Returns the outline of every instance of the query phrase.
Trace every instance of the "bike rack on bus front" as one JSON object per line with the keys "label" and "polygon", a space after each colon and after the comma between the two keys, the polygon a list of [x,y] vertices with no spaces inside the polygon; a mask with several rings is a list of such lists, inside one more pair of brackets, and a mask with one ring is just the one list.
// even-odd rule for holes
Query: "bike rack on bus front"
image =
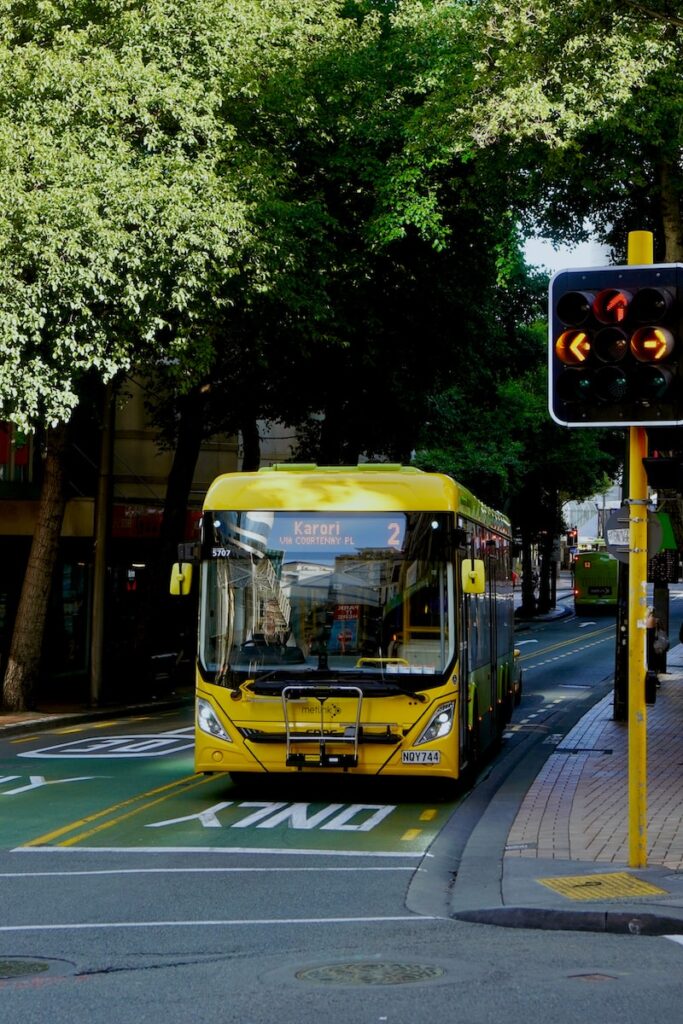
{"label": "bike rack on bus front", "polygon": [[[358,686],[336,685],[326,686],[318,684],[312,685],[289,685],[282,688],[282,699],[286,739],[286,765],[296,767],[356,767],[358,763],[358,754],[363,693]],[[357,700],[355,723],[346,727],[343,733],[335,733],[325,729],[324,712],[325,702],[334,697]],[[289,710],[294,711],[294,702],[312,699],[318,700],[320,704],[320,723],[319,732],[309,728],[301,732],[301,725],[290,719]],[[292,747],[302,744],[318,744],[318,756],[301,752],[293,752]],[[353,744],[353,753],[328,753],[327,746],[335,747],[341,744]]]}

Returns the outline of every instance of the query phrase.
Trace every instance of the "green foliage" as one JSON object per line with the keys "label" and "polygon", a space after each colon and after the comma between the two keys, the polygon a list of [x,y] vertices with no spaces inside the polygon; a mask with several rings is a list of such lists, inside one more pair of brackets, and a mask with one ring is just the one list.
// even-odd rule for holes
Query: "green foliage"
{"label": "green foliage", "polygon": [[[248,105],[252,119],[268,119],[264,82],[291,75],[316,46],[328,45],[338,21],[336,4],[320,0],[204,1],[189,4],[176,0],[72,2],[5,3],[0,23],[0,414],[27,428],[40,423],[68,419],[77,402],[80,378],[93,367],[105,381],[137,361],[169,360],[194,372],[208,369],[213,357],[211,343],[196,325],[206,323],[206,311],[231,302],[226,283],[238,273],[254,290],[268,289],[277,261],[277,240],[260,233],[250,218],[254,206],[272,194],[273,183],[291,172],[291,156],[279,170],[276,155],[240,137],[241,110]],[[306,117],[307,97],[300,95],[302,117]]]}
{"label": "green foliage", "polygon": [[464,394],[454,389],[436,397],[433,403],[433,419],[425,431],[426,444],[417,453],[416,463],[422,468],[445,472],[473,490],[487,502],[507,512],[516,523],[524,522],[531,532],[547,529],[560,530],[558,495],[566,499],[583,500],[600,491],[614,478],[623,457],[623,437],[593,430],[566,430],[549,419],[547,408],[547,376],[545,367],[538,366],[522,376],[501,382],[487,404],[473,406]]}

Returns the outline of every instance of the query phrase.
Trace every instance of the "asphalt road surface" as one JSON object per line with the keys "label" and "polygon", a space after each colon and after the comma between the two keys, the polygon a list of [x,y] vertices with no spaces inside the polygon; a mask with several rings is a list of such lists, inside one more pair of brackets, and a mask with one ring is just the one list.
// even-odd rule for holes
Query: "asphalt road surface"
{"label": "asphalt road surface", "polygon": [[[449,886],[469,830],[485,806],[496,762],[484,768],[473,792],[457,801],[440,799],[421,785],[335,779],[320,785],[304,778],[277,788],[268,780],[250,792],[234,788],[226,776],[196,777],[192,775],[191,712],[187,709],[160,717],[116,720],[13,737],[0,743],[0,871],[3,895],[0,922],[0,985],[5,1019],[27,1022],[197,1022],[386,1022],[398,1024],[549,1020],[567,1024],[586,1017],[607,1024],[677,1018],[683,978],[683,947],[667,938],[516,930],[457,922],[449,918]],[[497,765],[567,731],[584,710],[607,690],[613,661],[613,620],[587,621],[572,618],[520,628],[518,639],[524,660],[525,694],[505,739]]]}

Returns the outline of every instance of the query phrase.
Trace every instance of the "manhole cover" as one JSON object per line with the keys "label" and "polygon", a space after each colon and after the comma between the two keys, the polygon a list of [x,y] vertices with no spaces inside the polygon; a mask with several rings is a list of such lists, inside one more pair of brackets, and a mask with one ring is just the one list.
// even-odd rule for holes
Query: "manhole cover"
{"label": "manhole cover", "polygon": [[444,971],[441,967],[417,964],[364,962],[323,966],[310,968],[296,972],[296,979],[321,984],[386,985],[401,984],[428,981],[443,976]]}
{"label": "manhole cover", "polygon": [[41,973],[50,970],[50,964],[46,962],[17,959],[15,960],[0,960],[0,979],[9,979],[29,975]]}

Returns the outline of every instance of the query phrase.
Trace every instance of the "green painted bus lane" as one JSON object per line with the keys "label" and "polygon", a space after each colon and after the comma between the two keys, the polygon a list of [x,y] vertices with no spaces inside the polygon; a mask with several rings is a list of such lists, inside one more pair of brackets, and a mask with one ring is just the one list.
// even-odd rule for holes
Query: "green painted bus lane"
{"label": "green painted bus lane", "polygon": [[[147,800],[150,792],[176,790],[194,779],[190,736],[177,734],[173,745],[149,746],[157,738],[150,735],[91,735],[81,727],[78,732],[62,730],[14,738],[3,743],[0,761],[0,848],[9,849],[29,843],[34,837],[57,832],[73,823],[104,815],[109,807]],[[136,747],[135,753],[126,749]]]}
{"label": "green painted bus lane", "polygon": [[120,721],[71,727],[5,741],[0,759],[0,847],[7,849],[49,847],[88,849],[186,849],[342,851],[414,856],[425,851],[452,812],[453,804],[442,802],[431,780],[379,779],[332,775],[324,777],[299,774],[282,778],[256,776],[248,788],[234,786],[227,774],[195,775],[193,769],[193,728],[185,726],[156,733],[143,721],[135,725]]}
{"label": "green painted bus lane", "polygon": [[372,794],[373,786],[366,786],[362,803],[355,792],[346,798],[340,786],[331,800],[306,801],[305,787],[297,786],[295,797],[283,790],[270,799],[259,791],[256,798],[233,785],[227,776],[179,776],[175,780],[80,815],[15,844],[24,848],[49,847],[88,849],[261,851],[366,853],[397,856],[423,854],[453,810],[450,804],[392,803]]}

